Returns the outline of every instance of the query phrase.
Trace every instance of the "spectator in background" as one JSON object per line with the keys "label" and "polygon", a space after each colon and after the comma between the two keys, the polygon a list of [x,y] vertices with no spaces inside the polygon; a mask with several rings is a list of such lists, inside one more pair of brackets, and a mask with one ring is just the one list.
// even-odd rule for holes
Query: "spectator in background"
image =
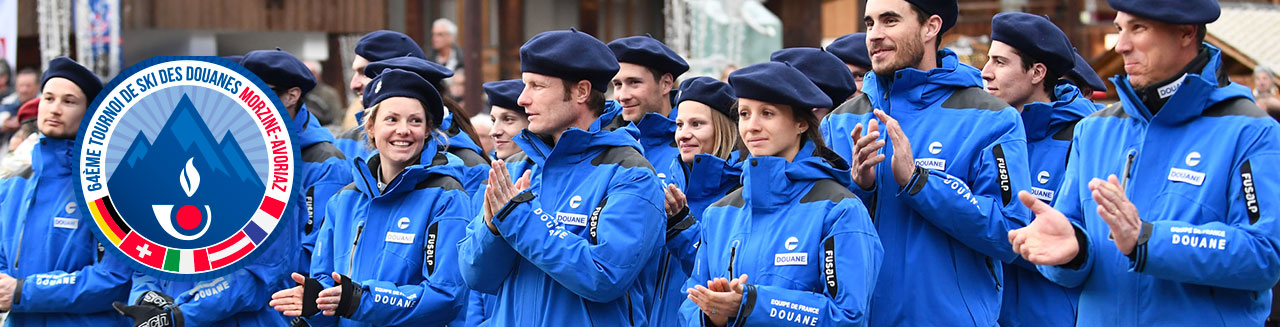
{"label": "spectator in background", "polygon": [[[457,40],[458,28],[456,24],[450,20],[445,18],[441,18],[434,21],[432,27],[432,46],[428,54],[427,59],[431,60],[448,68],[456,73],[460,79],[464,66],[463,59],[463,53],[456,43]],[[453,84],[447,78],[446,83]]]}
{"label": "spectator in background", "polygon": [[1278,97],[1277,85],[1274,78],[1275,74],[1268,66],[1263,65],[1259,65],[1254,69],[1253,78],[1254,84],[1253,91],[1253,95],[1259,107],[1263,109],[1274,117],[1280,117],[1280,97]]}
{"label": "spectator in background", "polygon": [[461,107],[466,108],[464,103],[466,90],[464,86],[466,80],[465,71],[455,70],[454,76],[451,78],[446,78],[443,82],[447,90],[447,96],[451,98]]}
{"label": "spectator in background", "polygon": [[308,109],[321,125],[333,130],[337,130],[340,127],[342,115],[346,112],[338,93],[335,88],[323,82],[322,74],[323,70],[320,62],[311,60],[304,63],[311,72],[318,83],[314,89],[306,95],[305,100]]}
{"label": "spectator in background", "polygon": [[12,73],[6,59],[0,59],[0,98],[8,98],[14,91],[12,84]]}
{"label": "spectator in background", "polygon": [[[478,136],[489,136],[493,125],[492,118],[488,115],[490,114],[480,113],[471,118],[471,122]],[[479,137],[483,154],[488,155],[493,153],[494,149],[494,141],[492,137]]]}

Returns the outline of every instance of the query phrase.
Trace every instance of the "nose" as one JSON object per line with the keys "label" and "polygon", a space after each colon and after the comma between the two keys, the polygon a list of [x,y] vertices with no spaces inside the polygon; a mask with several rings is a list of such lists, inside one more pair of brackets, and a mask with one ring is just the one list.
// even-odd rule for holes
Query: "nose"
{"label": "nose", "polygon": [[1118,34],[1117,42],[1115,46],[1114,51],[1120,54],[1127,54],[1133,50],[1133,46],[1127,31],[1123,31]]}
{"label": "nose", "polygon": [[362,79],[363,75],[353,75],[349,83],[349,87],[354,93],[358,95],[362,95],[365,82]]}
{"label": "nose", "polygon": [[520,95],[517,99],[517,104],[523,107],[528,107],[532,105],[531,94],[529,94],[529,89],[527,85],[522,91]]}
{"label": "nose", "polygon": [[686,142],[692,138],[692,133],[685,128],[681,127],[677,129],[675,136],[676,141],[681,142]]}
{"label": "nose", "polygon": [[993,66],[994,66],[993,62],[990,59],[984,66],[981,72],[981,76],[983,80],[990,82],[995,78],[993,70],[994,70]]}

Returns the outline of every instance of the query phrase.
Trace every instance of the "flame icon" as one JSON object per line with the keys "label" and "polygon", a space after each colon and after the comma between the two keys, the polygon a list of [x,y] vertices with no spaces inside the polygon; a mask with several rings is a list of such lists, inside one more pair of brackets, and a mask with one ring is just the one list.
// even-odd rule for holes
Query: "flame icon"
{"label": "flame icon", "polygon": [[[152,210],[162,229],[170,235],[180,240],[194,240],[204,235],[208,230],[211,224],[211,211],[209,205],[204,205],[203,213],[197,206],[188,204],[179,208],[175,214],[173,210],[176,205],[152,205]],[[179,175],[179,183],[188,198],[192,197],[198,189],[200,184],[200,175],[193,163],[194,158],[189,158]],[[193,235],[186,235],[198,228],[200,230]],[[175,228],[174,221],[181,230]]]}

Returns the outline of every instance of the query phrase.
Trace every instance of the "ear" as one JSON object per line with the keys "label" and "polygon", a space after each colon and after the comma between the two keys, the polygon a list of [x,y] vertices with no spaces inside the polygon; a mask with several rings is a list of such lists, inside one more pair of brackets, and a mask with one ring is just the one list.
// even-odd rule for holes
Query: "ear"
{"label": "ear", "polygon": [[1042,63],[1034,63],[1031,70],[1032,74],[1031,84],[1038,84],[1046,81],[1047,75],[1047,67]]}
{"label": "ear", "polygon": [[1196,25],[1180,25],[1177,26],[1179,34],[1179,43],[1184,47],[1198,47],[1197,40],[1197,32],[1200,27]]}
{"label": "ear", "polygon": [[923,42],[927,45],[930,45],[936,42],[936,38],[941,38],[941,29],[943,22],[939,15],[931,15],[926,21],[923,29],[922,30],[922,39],[930,41]]}
{"label": "ear", "polygon": [[[796,123],[796,127],[799,132],[799,134],[803,134],[806,133],[809,128],[810,127],[808,122],[804,120],[798,120],[794,123]],[[802,109],[805,110],[814,110],[812,109]]]}
{"label": "ear", "polygon": [[669,73],[664,73],[658,82],[660,89],[665,94],[669,94],[675,84],[673,75]]}
{"label": "ear", "polygon": [[280,99],[283,104],[287,107],[292,107],[298,104],[301,100],[301,96],[302,90],[298,87],[291,87],[284,93],[284,97]]}
{"label": "ear", "polygon": [[571,99],[576,103],[585,103],[589,100],[592,89],[591,82],[585,80],[581,80],[576,83],[571,91]]}

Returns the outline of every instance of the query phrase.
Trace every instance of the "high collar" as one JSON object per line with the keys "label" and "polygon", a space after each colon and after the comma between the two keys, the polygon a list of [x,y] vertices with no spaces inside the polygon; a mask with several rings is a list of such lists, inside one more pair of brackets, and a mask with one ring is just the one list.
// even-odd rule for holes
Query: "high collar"
{"label": "high collar", "polygon": [[1062,128],[1066,127],[1072,122],[1077,121],[1096,111],[1096,107],[1091,101],[1084,97],[1076,86],[1061,79],[1055,87],[1054,96],[1057,100],[1052,102],[1036,102],[1025,105],[1021,114],[1026,130],[1027,137],[1029,141],[1041,140],[1054,135]]}
{"label": "high collar", "polygon": [[876,108],[889,108],[886,103],[889,98],[901,101],[905,101],[910,104],[907,108],[922,110],[950,95],[955,88],[974,87],[982,87],[981,71],[971,66],[961,63],[956,55],[952,50],[944,48],[938,51],[939,67],[925,71],[914,68],[906,68],[896,71],[893,76],[877,76],[874,71],[867,74],[863,88],[869,99]]}
{"label": "high collar", "polygon": [[805,145],[799,150],[794,160],[789,162],[783,157],[769,156],[760,157],[750,156],[742,165],[742,182],[744,189],[743,195],[746,203],[753,208],[768,210],[793,204],[798,200],[813,182],[822,179],[831,179],[845,186],[852,185],[849,170],[838,168],[830,162],[814,154],[815,146],[811,141],[805,141]]}
{"label": "high collar", "polygon": [[32,161],[32,169],[39,176],[70,176],[75,169],[76,161],[74,152],[75,144],[75,139],[62,139],[46,137],[41,134],[33,152]]}
{"label": "high collar", "polygon": [[448,136],[447,140],[442,138],[437,138],[437,143],[447,142],[448,148],[463,148],[471,150],[478,154],[483,152],[480,146],[475,143],[470,136],[463,132],[458,124],[454,124],[455,116],[447,111],[445,117],[442,119],[440,128]]}
{"label": "high collar", "polygon": [[[713,197],[717,198],[723,196],[726,190],[741,183],[742,164],[748,155],[744,149],[732,153],[727,160],[708,153],[695,155],[693,162],[682,162],[681,167],[684,171],[686,189],[685,190],[686,195],[691,198],[708,198]],[[679,160],[679,154],[677,154],[677,160]]]}
{"label": "high collar", "polygon": [[607,147],[624,146],[630,146],[643,153],[637,141],[640,133],[636,127],[622,118],[620,105],[612,100],[608,100],[603,114],[596,119],[587,130],[572,127],[561,133],[560,139],[553,147],[550,143],[550,136],[535,134],[526,129],[514,138],[515,143],[520,146],[523,152],[538,166],[546,167],[549,160],[566,160],[571,163],[578,162]]}
{"label": "high collar", "polygon": [[389,196],[414,190],[419,183],[427,179],[429,175],[434,174],[448,175],[460,180],[462,175],[462,165],[450,164],[449,155],[441,150],[435,142],[424,142],[424,148],[421,156],[416,163],[407,167],[391,180],[383,190],[377,186],[380,181],[374,171],[380,170],[380,154],[372,154],[368,159],[357,157],[353,159],[353,173],[355,177],[354,183],[358,190],[371,197]]}
{"label": "high collar", "polygon": [[639,140],[644,148],[649,148],[666,145],[673,144],[675,139],[674,135],[677,127],[674,119],[677,115],[677,111],[674,107],[668,116],[664,116],[658,113],[647,113],[635,124],[640,132],[640,136]]}
{"label": "high collar", "polygon": [[1110,78],[1117,89],[1124,111],[1129,115],[1150,123],[1179,124],[1200,116],[1204,110],[1220,102],[1242,97],[1250,97],[1250,92],[1248,88],[1220,77],[1221,59],[1222,51],[1206,42],[1202,44],[1208,54],[1208,63],[1198,72],[1188,72],[1183,80],[1159,111],[1153,115],[1129,82],[1129,77],[1123,74]]}
{"label": "high collar", "polygon": [[289,120],[289,125],[292,132],[296,134],[296,139],[299,144],[298,148],[301,149],[317,143],[333,141],[333,135],[328,129],[323,127],[314,116],[310,112],[304,104],[299,107],[298,112]]}

